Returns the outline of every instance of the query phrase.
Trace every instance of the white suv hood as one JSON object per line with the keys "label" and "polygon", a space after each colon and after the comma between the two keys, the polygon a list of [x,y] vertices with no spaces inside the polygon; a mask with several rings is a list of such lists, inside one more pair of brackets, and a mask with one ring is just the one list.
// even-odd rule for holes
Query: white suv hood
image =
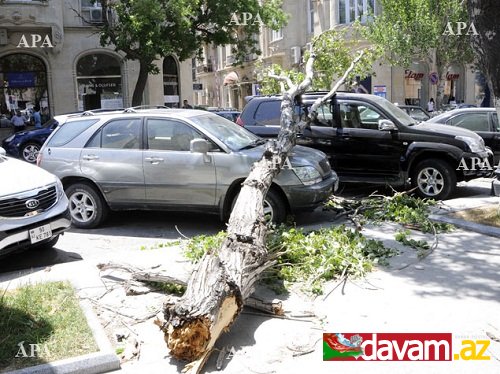
{"label": "white suv hood", "polygon": [[42,169],[29,163],[8,157],[0,156],[0,197],[23,192],[32,190],[36,188],[55,183],[57,181],[57,177]]}

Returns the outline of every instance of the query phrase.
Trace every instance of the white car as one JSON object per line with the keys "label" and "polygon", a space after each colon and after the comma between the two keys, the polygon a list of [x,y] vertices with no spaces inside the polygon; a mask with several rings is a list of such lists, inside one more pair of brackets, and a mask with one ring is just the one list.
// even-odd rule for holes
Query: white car
{"label": "white car", "polygon": [[17,250],[32,248],[40,249],[53,247],[56,243],[60,234],[70,227],[71,221],[68,211],[68,201],[60,180],[52,174],[34,165],[5,156],[5,150],[0,147],[0,174],[2,178],[0,185],[0,257]]}

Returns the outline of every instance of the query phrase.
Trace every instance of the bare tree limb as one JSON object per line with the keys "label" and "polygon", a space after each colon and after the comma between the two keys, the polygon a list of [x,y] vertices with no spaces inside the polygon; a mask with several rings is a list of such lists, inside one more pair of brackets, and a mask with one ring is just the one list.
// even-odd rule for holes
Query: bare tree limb
{"label": "bare tree limb", "polygon": [[330,91],[329,93],[322,97],[316,100],[311,107],[308,118],[310,121],[315,119],[317,115],[317,108],[324,103],[334,95],[339,88],[345,81],[347,77],[355,67],[356,65],[364,55],[365,51],[363,49],[358,55],[352,62],[348,69],[344,73],[342,77],[341,77]]}

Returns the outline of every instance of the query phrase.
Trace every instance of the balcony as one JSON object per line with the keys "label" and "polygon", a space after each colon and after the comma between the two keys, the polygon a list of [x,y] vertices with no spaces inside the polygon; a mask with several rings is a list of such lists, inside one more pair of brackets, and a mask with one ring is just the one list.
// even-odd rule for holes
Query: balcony
{"label": "balcony", "polygon": [[214,71],[212,63],[207,63],[209,64],[205,64],[197,66],[196,69],[197,74],[209,73]]}

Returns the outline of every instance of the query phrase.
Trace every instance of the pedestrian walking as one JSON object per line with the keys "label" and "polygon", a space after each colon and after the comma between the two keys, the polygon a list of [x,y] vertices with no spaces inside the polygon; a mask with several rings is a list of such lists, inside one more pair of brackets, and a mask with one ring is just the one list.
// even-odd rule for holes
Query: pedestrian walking
{"label": "pedestrian walking", "polygon": [[434,110],[435,105],[434,101],[435,100],[431,97],[428,103],[427,104],[427,111],[429,112],[433,112]]}
{"label": "pedestrian walking", "polygon": [[19,132],[25,130],[25,121],[23,116],[22,115],[20,110],[17,110],[16,115],[11,118],[11,122],[14,127],[15,131],[15,132]]}

